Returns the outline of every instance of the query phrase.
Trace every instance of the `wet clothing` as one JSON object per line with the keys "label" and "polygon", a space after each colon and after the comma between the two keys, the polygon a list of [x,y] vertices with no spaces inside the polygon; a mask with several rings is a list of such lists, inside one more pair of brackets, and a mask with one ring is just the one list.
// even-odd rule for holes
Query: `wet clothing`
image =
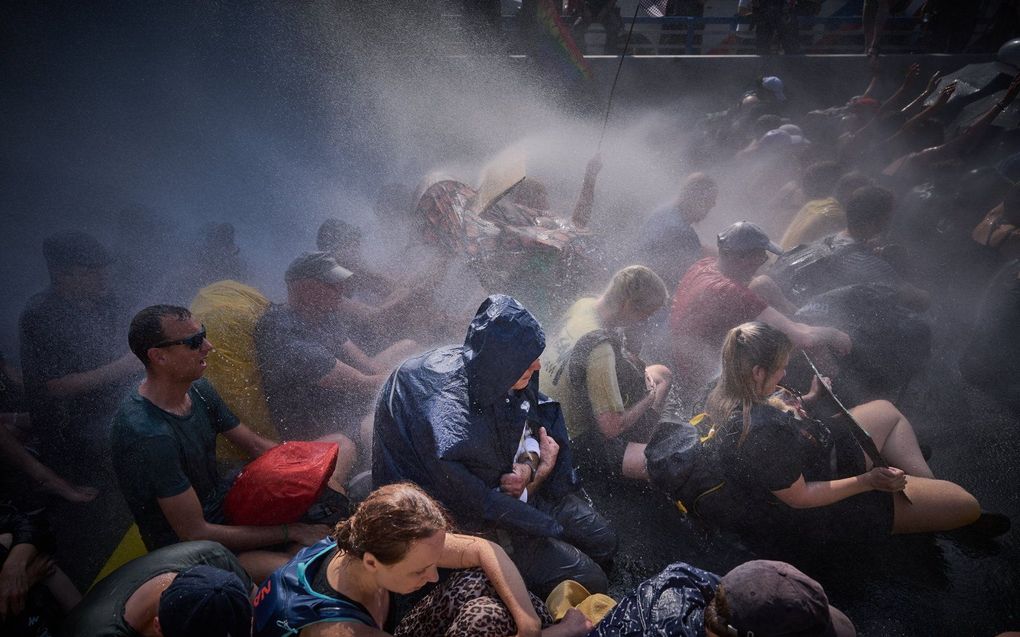
{"label": "wet clothing", "polygon": [[713,446],[718,471],[725,484],[721,489],[688,506],[697,515],[721,527],[757,540],[776,541],[793,538],[816,545],[862,541],[886,537],[892,533],[893,509],[892,494],[876,491],[856,495],[822,507],[796,509],[781,502],[772,492],[790,487],[802,474],[807,482],[826,481],[859,475],[866,470],[864,455],[845,426],[834,421],[832,427],[800,411],[800,417],[775,405],[781,391],[767,404],[752,404],[746,438],[740,443],[744,426],[743,410],[738,408],[717,434]]}
{"label": "wet clothing", "polygon": [[220,544],[207,541],[196,541],[176,544],[162,548],[130,561],[97,583],[68,617],[64,623],[64,637],[137,637],[141,634],[124,621],[125,604],[132,594],[142,585],[153,578],[166,573],[180,573],[198,565],[207,565],[233,573],[240,579],[246,590],[251,590],[252,582],[234,555]]}
{"label": "wet clothing", "polygon": [[80,304],[64,299],[51,289],[31,297],[19,320],[21,362],[26,394],[32,418],[33,428],[40,440],[40,449],[47,464],[64,467],[66,476],[74,480],[94,479],[97,466],[108,465],[107,441],[111,416],[130,385],[129,380],[111,383],[68,398],[52,398],[44,389],[47,382],[75,373],[87,372],[111,363],[127,353],[125,336],[129,318],[117,299],[108,296],[93,303]]}
{"label": "wet clothing", "polygon": [[[256,596],[254,637],[283,637],[294,634],[312,623],[333,622],[351,622],[382,630],[399,637],[441,637],[513,634],[515,628],[512,619],[483,572],[479,568],[441,573],[442,581],[412,607],[397,623],[395,609],[401,596],[391,593],[388,616],[384,627],[380,628],[368,610],[360,603],[335,590],[328,582],[327,565],[338,553],[334,539],[327,538],[312,546],[304,549],[289,562],[272,574]],[[532,595],[532,601],[544,627],[553,621],[541,601]]]}
{"label": "wet clothing", "polygon": [[111,440],[115,471],[122,491],[148,549],[152,550],[180,541],[164,516],[156,499],[176,496],[193,487],[207,514],[206,519],[211,522],[223,522],[210,513],[217,509],[225,490],[217,469],[215,453],[217,435],[232,430],[240,423],[206,379],[199,379],[193,383],[188,393],[192,404],[191,414],[180,416],[164,411],[134,391],[124,399],[114,418]]}
{"label": "wet clothing", "polygon": [[785,252],[799,245],[810,243],[844,230],[846,226],[846,219],[845,212],[841,204],[833,197],[807,201],[788,226],[780,242],[781,247]]}
{"label": "wet clothing", "polygon": [[639,237],[638,250],[635,254],[634,263],[645,265],[650,268],[660,276],[670,290],[674,290],[687,271],[702,255],[702,245],[697,233],[689,223],[682,218],[675,205],[669,205],[657,210],[644,222]]}
{"label": "wet clothing", "polygon": [[[27,591],[23,610],[16,615],[10,614],[5,618],[0,618],[0,634],[21,637],[49,637],[53,635],[54,626],[60,623],[55,615],[51,598],[37,585]],[[12,549],[18,544],[28,544],[33,546],[41,553],[49,552],[49,537],[44,538],[45,533],[38,527],[32,517],[21,512],[16,508],[8,504],[0,504],[0,534],[12,534],[10,549],[0,543],[0,569],[4,565]]]}
{"label": "wet clothing", "polygon": [[289,306],[273,304],[259,320],[254,331],[256,355],[270,411],[283,440],[312,440],[329,434],[344,433],[353,439],[357,438],[357,422],[366,397],[336,389],[319,387],[316,383],[333,369],[337,360],[344,360],[343,346],[349,339],[345,326],[337,319],[321,325],[310,324],[298,316]]}
{"label": "wet clothing", "polygon": [[325,622],[347,622],[356,623],[381,630],[369,611],[360,603],[338,592],[330,586],[326,577],[328,563],[337,553],[335,540],[326,538],[311,546],[303,549],[281,568],[277,569],[261,587],[255,599],[254,610],[254,634],[258,637],[279,637],[295,634],[310,624]]}
{"label": "wet clothing", "polygon": [[659,574],[639,584],[635,591],[620,600],[587,637],[704,637],[704,610],[714,597],[720,577],[682,562],[677,562],[668,566]]}
{"label": "wet clothing", "polygon": [[622,413],[647,395],[644,363],[625,349],[624,336],[620,330],[602,329],[595,307],[597,298],[586,298],[578,301],[569,311],[555,343],[544,352],[541,388],[563,405],[577,465],[598,475],[621,476],[623,456],[628,442],[646,442],[656,421],[655,413],[648,409],[647,416],[619,436],[607,439],[598,428],[597,414]]}
{"label": "wet clothing", "polygon": [[[603,520],[585,505],[583,514],[557,514],[562,501],[577,490],[569,441],[559,406],[538,391],[538,373],[534,374],[525,390],[510,390],[542,352],[545,340],[540,324],[514,298],[495,294],[484,301],[472,322],[463,346],[441,347],[406,360],[391,375],[381,390],[375,413],[373,459],[373,482],[375,487],[403,480],[415,482],[449,509],[461,528],[469,532],[500,532],[506,537],[522,536],[543,543],[565,542],[576,547],[576,538],[595,538],[604,545],[595,550],[594,542],[586,542],[587,549],[602,559],[615,553],[616,539]],[[534,430],[542,426],[560,447],[555,466],[537,494],[525,503],[498,490],[501,475],[510,472],[526,423]],[[531,589],[541,594],[534,582],[547,583],[547,578],[538,573],[558,570],[562,564],[534,564],[521,562],[521,557],[508,550]],[[576,578],[594,579],[596,588],[606,586],[604,574],[587,558]],[[572,529],[564,526],[562,519],[571,519]]]}
{"label": "wet clothing", "polygon": [[768,307],[768,303],[742,283],[728,277],[719,270],[717,257],[706,257],[695,263],[683,278],[674,295],[670,318],[670,331],[672,335],[674,372],[677,382],[692,391],[698,391],[707,383],[718,365],[720,350],[726,335],[731,328],[755,318]]}

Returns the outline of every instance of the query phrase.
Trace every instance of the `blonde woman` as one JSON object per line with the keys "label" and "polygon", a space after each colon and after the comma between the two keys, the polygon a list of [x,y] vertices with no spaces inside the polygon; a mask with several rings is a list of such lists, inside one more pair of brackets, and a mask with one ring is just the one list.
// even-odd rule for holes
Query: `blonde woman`
{"label": "blonde woman", "polygon": [[728,333],[722,349],[722,375],[707,401],[706,410],[719,429],[715,446],[725,486],[698,501],[697,513],[744,534],[776,533],[810,541],[864,540],[894,534],[946,531],[971,524],[982,515],[977,500],[957,484],[936,479],[922,455],[910,422],[888,401],[873,401],[851,409],[854,418],[868,431],[890,467],[873,467],[843,425],[831,420],[832,426],[812,416],[812,406],[823,390],[817,380],[802,398],[780,387],[793,346],[787,335],[762,322],[740,324]]}

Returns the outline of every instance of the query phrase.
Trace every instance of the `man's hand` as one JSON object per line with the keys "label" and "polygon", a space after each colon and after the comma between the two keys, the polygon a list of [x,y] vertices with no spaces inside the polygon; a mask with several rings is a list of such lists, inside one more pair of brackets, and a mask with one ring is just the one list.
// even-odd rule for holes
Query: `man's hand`
{"label": "man's hand", "polygon": [[917,63],[912,63],[908,68],[905,75],[904,81],[904,85],[907,86],[912,85],[916,81],[920,74],[920,65]]}
{"label": "man's hand", "polygon": [[332,530],[326,525],[313,525],[301,523],[288,524],[288,536],[289,540],[300,544],[304,546],[309,546],[325,538]]}
{"label": "man's hand", "polygon": [[957,87],[957,82],[953,81],[943,88],[936,100],[935,104],[941,106],[948,102],[954,93]]}
{"label": "man's hand", "polygon": [[555,439],[548,435],[544,427],[540,427],[538,432],[540,451],[540,459],[538,473],[541,473],[546,467],[546,475],[550,472],[555,465],[558,454],[560,448]]}
{"label": "man's hand", "polygon": [[531,479],[531,468],[527,464],[519,463],[515,463],[512,468],[511,472],[502,475],[500,479],[500,489],[508,495],[515,498],[519,498],[527,486]]}
{"label": "man's hand", "polygon": [[929,80],[924,92],[926,96],[934,93],[942,75],[941,70],[936,70],[933,74]]}
{"label": "man's hand", "polygon": [[5,563],[4,567],[0,574],[0,618],[4,619],[18,615],[23,611],[27,594],[30,586],[25,567],[21,565]]}
{"label": "man's hand", "polygon": [[652,406],[657,412],[661,412],[667,398],[672,379],[672,373],[668,368],[663,365],[649,365],[646,369],[645,373],[646,387],[651,395],[653,394]]}
{"label": "man's hand", "polygon": [[[802,396],[802,401],[806,404],[812,404],[818,400],[823,394],[831,390],[832,383],[830,378],[822,376],[820,381],[817,375],[812,377],[810,391]],[[821,385],[824,383],[825,390]]]}

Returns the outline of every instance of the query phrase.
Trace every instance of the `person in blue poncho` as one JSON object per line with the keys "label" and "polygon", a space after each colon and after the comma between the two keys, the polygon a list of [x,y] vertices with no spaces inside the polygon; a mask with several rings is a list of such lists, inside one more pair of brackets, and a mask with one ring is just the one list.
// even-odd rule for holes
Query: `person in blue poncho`
{"label": "person in blue poncho", "polygon": [[503,546],[517,566],[530,590],[543,597],[560,581],[573,578],[593,592],[605,592],[609,585],[602,567],[607,566],[616,552],[617,538],[604,519],[582,499],[573,470],[567,433],[559,406],[538,391],[539,356],[545,347],[545,334],[533,315],[512,297],[493,294],[481,304],[469,328],[464,345],[441,347],[407,359],[392,373],[380,392],[374,418],[373,483],[375,487],[405,480],[415,482],[446,506],[464,531],[486,535]]}

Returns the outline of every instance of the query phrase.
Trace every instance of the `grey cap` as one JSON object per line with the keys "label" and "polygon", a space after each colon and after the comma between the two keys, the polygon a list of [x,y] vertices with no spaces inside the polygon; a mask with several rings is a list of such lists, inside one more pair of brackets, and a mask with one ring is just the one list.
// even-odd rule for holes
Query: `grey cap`
{"label": "grey cap", "polygon": [[285,274],[285,282],[291,282],[306,279],[313,279],[332,284],[340,283],[351,277],[353,273],[337,263],[331,252],[306,252],[297,257],[288,267]]}
{"label": "grey cap", "polygon": [[731,225],[720,233],[717,237],[717,247],[722,252],[739,253],[757,250],[765,250],[781,256],[784,251],[771,241],[765,232],[756,224],[746,221],[741,221]]}

